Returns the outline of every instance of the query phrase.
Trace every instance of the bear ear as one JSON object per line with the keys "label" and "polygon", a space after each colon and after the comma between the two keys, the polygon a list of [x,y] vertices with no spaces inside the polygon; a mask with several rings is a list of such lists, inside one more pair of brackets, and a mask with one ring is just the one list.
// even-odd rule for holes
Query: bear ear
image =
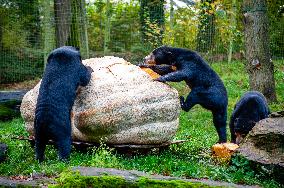
{"label": "bear ear", "polygon": [[163,45],[162,47],[163,51],[167,54],[171,54],[169,55],[173,54],[171,52],[171,47],[167,46],[168,45]]}
{"label": "bear ear", "polygon": [[166,45],[162,45],[161,48],[165,50],[163,51],[169,51],[169,47]]}
{"label": "bear ear", "polygon": [[172,52],[168,51],[166,51],[167,58],[171,61],[173,60],[173,57]]}
{"label": "bear ear", "polygon": [[48,64],[53,57],[53,54],[50,54],[48,57],[47,62]]}

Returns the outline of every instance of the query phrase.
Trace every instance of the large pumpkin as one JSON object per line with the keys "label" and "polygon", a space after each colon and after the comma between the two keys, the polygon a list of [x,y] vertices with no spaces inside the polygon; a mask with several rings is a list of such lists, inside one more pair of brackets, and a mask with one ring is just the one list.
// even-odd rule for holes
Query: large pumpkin
{"label": "large pumpkin", "polygon": [[[71,113],[72,131],[72,136],[73,140],[77,140],[91,142],[103,142],[111,144],[158,144],[170,141],[174,136],[177,130],[179,123],[180,106],[178,92],[166,84],[155,81],[146,73],[137,66],[131,64],[120,58],[107,56],[102,58],[95,58],[84,60],[83,63],[91,67],[94,71],[90,83],[85,87],[79,88],[77,96]],[[40,84],[39,83],[24,96],[21,107],[21,112],[24,119],[27,130],[32,136],[33,130],[34,113]]]}

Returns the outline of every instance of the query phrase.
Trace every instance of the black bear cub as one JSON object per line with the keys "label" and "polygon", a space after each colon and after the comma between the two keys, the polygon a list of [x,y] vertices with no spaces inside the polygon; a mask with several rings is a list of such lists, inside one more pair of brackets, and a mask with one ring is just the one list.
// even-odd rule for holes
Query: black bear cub
{"label": "black bear cub", "polygon": [[[181,107],[183,110],[188,112],[194,105],[199,104],[206,109],[210,110],[213,115],[213,122],[219,137],[219,143],[227,142],[226,133],[227,108],[228,102],[227,91],[221,79],[217,74],[196,52],[186,49],[161,46],[150,53],[144,60],[144,64],[140,65],[141,66],[150,68],[154,71],[161,75],[156,81],[165,82],[176,82],[185,81],[187,85],[191,88],[191,91],[185,100],[181,95],[180,99]],[[175,70],[171,67],[176,67],[176,70]]]}
{"label": "black bear cub", "polygon": [[85,67],[82,63],[80,53],[76,48],[69,46],[65,46],[56,49],[49,55],[41,83],[38,96],[35,113],[34,129],[35,131],[35,147],[36,159],[40,161],[40,162],[44,160],[44,153],[48,140],[51,139],[54,141],[59,153],[59,158],[62,160],[68,160],[71,149],[71,123],[70,114],[75,99],[78,86],[86,86],[90,81],[92,69],[89,67]]}
{"label": "black bear cub", "polygon": [[244,137],[249,133],[258,121],[267,118],[270,113],[270,111],[267,102],[265,98],[260,92],[254,91],[250,91],[246,93],[241,97],[241,99],[235,105],[233,113],[232,113],[229,126],[230,126],[231,138],[231,142],[238,144],[239,144]]}

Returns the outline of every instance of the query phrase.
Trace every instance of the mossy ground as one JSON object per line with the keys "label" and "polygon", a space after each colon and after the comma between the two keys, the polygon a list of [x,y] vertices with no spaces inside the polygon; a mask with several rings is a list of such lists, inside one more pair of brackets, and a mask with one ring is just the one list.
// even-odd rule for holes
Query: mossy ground
{"label": "mossy ground", "polygon": [[157,180],[149,179],[145,177],[141,177],[136,180],[130,181],[122,177],[118,176],[102,175],[104,176],[82,176],[77,172],[66,171],[61,173],[60,177],[55,179],[57,183],[49,186],[50,188],[73,187],[86,187],[101,188],[105,187],[110,188],[125,188],[123,187],[132,188],[149,188],[147,187],[155,188],[186,188],[215,187],[211,186],[201,183],[195,182],[188,182],[180,180]]}
{"label": "mossy ground", "polygon": [[[29,176],[38,173],[50,176],[57,175],[70,167],[77,166],[107,167],[131,170],[133,169],[147,172],[151,174],[158,174],[192,178],[203,178],[249,185],[256,184],[266,187],[281,187],[275,180],[266,173],[255,171],[249,166],[249,162],[243,159],[238,158],[234,158],[230,164],[217,162],[211,155],[211,147],[217,140],[217,135],[213,125],[211,113],[197,105],[187,113],[181,111],[180,118],[180,126],[175,139],[190,139],[186,143],[172,146],[167,150],[159,154],[153,153],[146,155],[137,155],[128,157],[104,146],[97,148],[90,148],[84,153],[73,150],[71,155],[71,159],[69,163],[64,163],[57,160],[57,154],[55,149],[51,146],[47,147],[46,160],[41,164],[35,161],[33,149],[28,142],[12,139],[12,137],[19,136],[27,136],[22,119],[15,119],[11,121],[0,123],[0,142],[4,142],[8,144],[9,148],[8,153],[8,159],[0,165],[0,175],[4,176],[21,175]],[[239,100],[243,93],[249,90],[248,77],[244,70],[244,65],[240,62],[234,62],[230,64],[226,63],[216,63],[211,65],[216,70],[223,80],[228,91],[229,98],[228,115],[228,120],[232,111],[234,104]],[[279,61],[275,63],[275,74],[278,102],[270,105],[271,111],[284,110],[284,62]],[[180,94],[187,95],[188,91],[184,83],[175,84],[170,83],[179,90]]]}

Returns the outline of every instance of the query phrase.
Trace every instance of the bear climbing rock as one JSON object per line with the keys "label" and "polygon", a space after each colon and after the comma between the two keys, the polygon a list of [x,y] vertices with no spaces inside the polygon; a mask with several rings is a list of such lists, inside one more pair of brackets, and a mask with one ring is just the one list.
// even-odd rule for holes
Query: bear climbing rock
{"label": "bear climbing rock", "polygon": [[185,81],[187,85],[191,88],[191,91],[185,100],[181,95],[180,99],[181,107],[184,111],[189,111],[194,105],[199,104],[204,108],[210,110],[213,115],[213,122],[218,134],[220,143],[226,142],[226,126],[227,112],[228,98],[226,89],[222,81],[215,71],[202,59],[202,57],[195,52],[187,49],[177,48],[163,46],[154,50],[144,59],[144,63],[139,66],[150,68],[162,76],[156,79],[156,81],[165,82],[176,82]]}
{"label": "bear climbing rock", "polygon": [[92,68],[86,67],[82,64],[80,53],[75,47],[65,46],[56,49],[49,55],[41,83],[38,96],[35,113],[34,129],[35,131],[35,147],[36,159],[40,161],[40,162],[44,160],[44,153],[46,145],[49,139],[52,139],[57,147],[60,160],[66,160],[69,158],[71,147],[71,130],[70,113],[75,99],[78,86],[86,86],[90,80]]}
{"label": "bear climbing rock", "polygon": [[246,92],[236,104],[233,113],[232,113],[229,125],[231,134],[231,142],[238,144],[239,144],[242,139],[249,133],[258,121],[267,118],[270,113],[270,111],[265,97],[260,92],[256,91],[248,91],[250,92]]}

